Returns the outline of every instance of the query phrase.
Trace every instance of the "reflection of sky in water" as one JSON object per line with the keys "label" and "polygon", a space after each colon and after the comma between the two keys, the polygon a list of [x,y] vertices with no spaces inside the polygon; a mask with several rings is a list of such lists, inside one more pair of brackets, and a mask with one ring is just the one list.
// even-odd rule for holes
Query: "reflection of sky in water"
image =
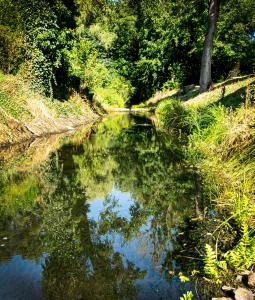
{"label": "reflection of sky in water", "polygon": [[[128,192],[124,193],[118,190],[114,187],[113,188],[109,196],[118,200],[118,205],[117,209],[119,216],[129,219],[130,219],[130,215],[129,210],[130,207],[134,202],[132,198],[131,193]],[[105,208],[104,203],[104,199],[94,199],[93,201],[89,201],[89,208],[90,212],[88,213],[88,217],[96,221],[98,221],[100,216],[100,214],[104,209]]]}
{"label": "reflection of sky in water", "polygon": [[[104,237],[113,242],[114,251],[123,254],[124,258],[129,261],[133,263],[142,270],[147,270],[148,266],[152,264],[151,257],[149,251],[150,245],[150,241],[148,238],[148,233],[146,229],[148,229],[148,224],[146,224],[140,228],[139,232],[139,236],[134,237],[126,242],[123,237],[120,233],[115,232]],[[130,193],[124,193],[120,191],[115,188],[113,188],[109,196],[114,199],[118,202],[117,206],[113,211],[117,212],[119,217],[125,218],[129,221],[131,217],[129,209],[135,203]],[[99,222],[100,219],[100,214],[105,210],[104,199],[97,199],[90,203],[90,207],[88,215],[89,218]]]}
{"label": "reflection of sky in water", "polygon": [[32,260],[28,260],[24,259],[20,256],[13,256],[10,260],[0,263],[0,300],[27,300],[42,299],[42,293],[40,285],[41,276],[43,259],[38,262]]}
{"label": "reflection of sky in water", "polygon": [[[149,229],[150,227],[151,217],[148,217],[147,224],[142,225],[139,229],[138,233],[133,236],[130,240],[126,241],[120,233],[114,232],[102,237],[102,239],[106,238],[113,242],[114,251],[122,254],[125,265],[127,261],[131,262],[142,271],[146,271],[145,278],[135,281],[139,291],[136,300],[152,300],[179,299],[185,285],[185,290],[192,288],[191,283],[185,284],[181,283],[178,278],[174,277],[171,281],[167,281],[161,273],[161,261],[157,262],[153,262],[152,253],[153,247]],[[42,294],[40,282],[42,273],[42,265],[44,261],[43,255],[39,262],[25,259],[17,255],[6,261],[0,262],[0,300],[38,300],[42,299]],[[109,196],[118,202],[114,210],[120,217],[126,218],[129,222],[131,217],[130,212],[130,208],[134,203],[131,193],[126,192],[122,192],[113,187],[112,191]],[[104,199],[96,199],[89,202],[89,209],[88,218],[97,222],[100,220],[100,215],[106,208]],[[162,259],[165,253],[160,253]]]}
{"label": "reflection of sky in water", "polygon": [[[161,273],[161,263],[153,262],[152,253],[152,242],[149,236],[150,216],[145,224],[139,228],[139,234],[126,241],[120,233],[114,232],[107,236],[107,239],[113,241],[114,251],[122,254],[124,262],[127,261],[131,262],[142,271],[146,271],[146,274],[144,278],[136,281],[136,284],[140,291],[136,299],[139,300],[174,299],[178,299],[182,293],[180,290],[183,285],[176,276],[172,281],[167,281]],[[117,200],[117,207],[113,210],[118,213],[118,216],[130,220],[131,217],[129,209],[135,202],[130,193],[126,192],[126,193],[119,191],[114,186],[109,196],[113,199]],[[105,209],[104,199],[96,199],[90,202],[90,207],[88,215],[89,218],[95,221],[100,221],[100,215]],[[185,289],[191,288],[190,284],[185,284]]]}
{"label": "reflection of sky in water", "polygon": [[[135,300],[154,300],[179,299],[180,295],[184,292],[183,287],[186,290],[191,288],[191,283],[182,284],[176,276],[169,282],[165,277],[162,268],[162,263],[166,254],[165,251],[171,250],[172,246],[170,241],[163,241],[165,252],[157,249],[157,259],[153,258],[153,242],[157,243],[151,235],[151,222],[154,216],[148,216],[148,218],[143,225],[131,234],[130,240],[126,240],[120,232],[113,231],[101,237],[102,240],[107,239],[111,241],[115,252],[122,254],[124,264],[127,265],[127,261],[131,262],[142,271],[145,271],[145,278],[136,281],[136,284],[139,289],[139,293]],[[41,286],[42,272],[42,265],[44,261],[45,254],[42,254],[38,261],[25,259],[20,256],[18,250],[13,249],[12,256],[7,260],[0,260],[0,300],[38,300],[42,299],[42,290]],[[124,218],[129,222],[131,218],[130,209],[135,203],[131,193],[127,192],[122,192],[113,186],[111,193],[108,195],[110,199],[116,199],[117,205],[113,210],[119,217]],[[100,215],[107,207],[111,206],[112,202],[109,203],[104,199],[97,198],[85,203],[89,205],[88,219],[100,222]],[[64,151],[65,172],[72,174],[74,166],[68,159],[73,148],[71,147]],[[8,242],[6,242],[2,250],[8,249]],[[22,235],[18,239],[22,245]],[[0,257],[5,257],[1,252],[0,246]],[[95,195],[97,191],[94,185]]]}

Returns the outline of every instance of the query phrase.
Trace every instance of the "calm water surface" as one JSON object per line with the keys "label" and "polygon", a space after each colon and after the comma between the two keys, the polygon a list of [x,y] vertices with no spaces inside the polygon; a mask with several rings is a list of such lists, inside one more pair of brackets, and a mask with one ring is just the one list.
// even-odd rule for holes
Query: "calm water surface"
{"label": "calm water surface", "polygon": [[181,145],[158,130],[148,118],[123,114],[109,117],[93,127],[78,131],[73,136],[53,138],[6,150],[1,153],[0,196],[0,299],[6,300],[31,299],[134,299],[141,300],[178,299],[186,291],[191,289],[198,298],[193,281],[182,283],[177,276],[172,276],[193,267],[194,261],[186,258],[186,248],[190,247],[193,256],[198,257],[191,240],[187,240],[182,230],[185,223],[191,216],[196,217],[194,176],[184,164]]}

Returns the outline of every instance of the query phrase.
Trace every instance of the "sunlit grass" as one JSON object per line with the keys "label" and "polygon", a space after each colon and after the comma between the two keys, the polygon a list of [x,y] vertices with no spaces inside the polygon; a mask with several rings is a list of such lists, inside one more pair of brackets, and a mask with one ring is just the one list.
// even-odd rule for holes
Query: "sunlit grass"
{"label": "sunlit grass", "polygon": [[162,126],[168,130],[180,130],[186,132],[188,141],[185,150],[187,163],[195,166],[202,178],[204,196],[209,198],[220,215],[225,216],[219,228],[215,229],[214,233],[219,234],[218,230],[226,226],[230,227],[234,225],[238,233],[239,239],[233,249],[229,249],[227,262],[231,266],[240,269],[253,265],[253,255],[237,264],[236,260],[240,255],[239,251],[244,245],[244,239],[251,240],[251,246],[245,245],[248,252],[255,245],[255,241],[250,236],[249,229],[254,227],[255,221],[255,183],[254,179],[255,169],[255,133],[254,78],[250,78],[243,81],[231,84],[225,87],[224,94],[221,87],[210,92],[199,95],[185,102],[174,99],[163,101],[156,110]]}

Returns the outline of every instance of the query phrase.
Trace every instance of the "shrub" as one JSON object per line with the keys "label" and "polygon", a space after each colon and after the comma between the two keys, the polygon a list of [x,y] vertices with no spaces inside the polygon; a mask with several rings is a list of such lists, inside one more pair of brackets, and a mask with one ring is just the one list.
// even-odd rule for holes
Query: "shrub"
{"label": "shrub", "polygon": [[170,101],[164,102],[160,103],[160,104],[157,109],[156,112],[160,119],[161,126],[166,129],[169,130],[180,130],[187,133],[191,131],[190,121],[192,112],[188,110],[184,107],[182,103],[176,100],[172,100]]}
{"label": "shrub", "polygon": [[79,41],[75,43],[71,51],[67,51],[67,55],[70,61],[71,69],[71,75],[78,76],[81,80],[81,88],[85,90],[89,90],[91,94],[93,94],[95,99],[103,105],[112,106],[124,107],[134,91],[130,82],[118,74],[111,59],[101,57],[101,48],[108,49],[114,38],[110,33],[104,30],[100,33],[100,28],[99,24],[95,24],[88,29],[79,39]]}

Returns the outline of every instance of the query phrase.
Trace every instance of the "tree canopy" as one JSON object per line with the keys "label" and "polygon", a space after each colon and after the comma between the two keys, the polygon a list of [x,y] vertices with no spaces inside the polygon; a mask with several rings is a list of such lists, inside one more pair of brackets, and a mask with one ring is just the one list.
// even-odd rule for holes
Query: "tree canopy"
{"label": "tree canopy", "polygon": [[[209,4],[207,0],[177,1],[135,0],[71,0],[28,0],[0,0],[0,69],[5,73],[21,74],[30,80],[35,88],[48,96],[63,99],[67,98],[71,90],[75,90],[88,97],[90,96],[102,103],[122,106],[128,103],[136,103],[147,99],[158,90],[167,89],[189,84],[198,84],[203,46],[207,29]],[[253,0],[221,1],[220,10],[212,56],[212,80],[217,81],[226,78],[234,67],[240,64],[240,72],[247,73],[251,72],[254,65],[255,21],[255,5]]]}

